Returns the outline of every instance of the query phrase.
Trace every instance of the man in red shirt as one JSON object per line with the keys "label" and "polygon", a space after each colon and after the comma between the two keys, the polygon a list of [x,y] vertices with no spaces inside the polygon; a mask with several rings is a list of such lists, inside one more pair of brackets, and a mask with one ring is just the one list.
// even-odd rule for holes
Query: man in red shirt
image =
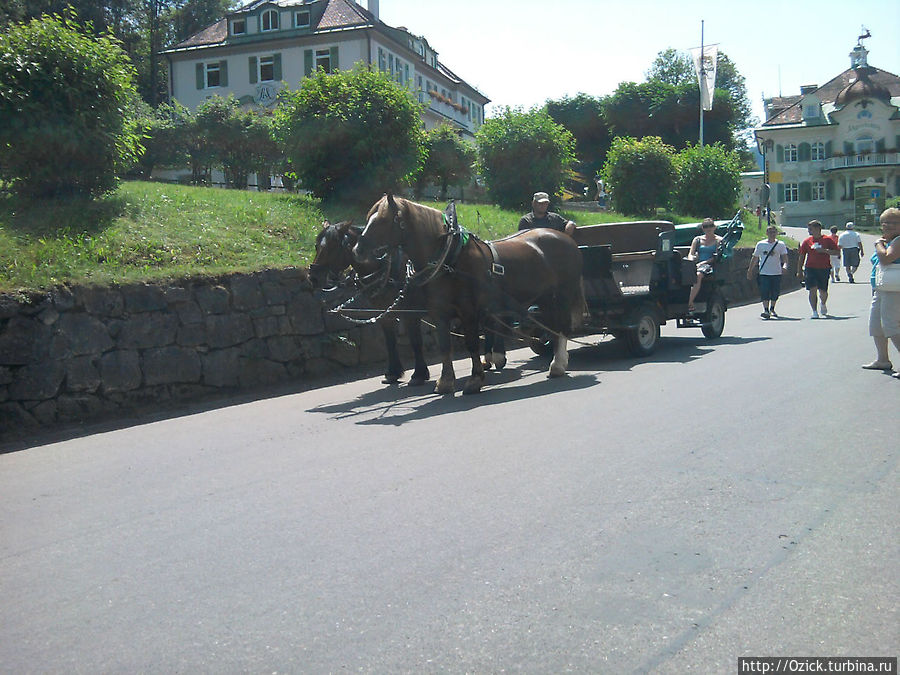
{"label": "man in red shirt", "polygon": [[[812,319],[818,319],[820,315],[824,317],[827,313],[828,284],[831,270],[831,255],[839,250],[836,241],[830,237],[822,235],[822,223],[817,220],[813,220],[808,223],[808,233],[811,235],[802,242],[799,249],[798,270],[798,276],[804,278],[809,294],[809,301],[812,311]],[[817,289],[820,303],[818,312],[817,310]]]}

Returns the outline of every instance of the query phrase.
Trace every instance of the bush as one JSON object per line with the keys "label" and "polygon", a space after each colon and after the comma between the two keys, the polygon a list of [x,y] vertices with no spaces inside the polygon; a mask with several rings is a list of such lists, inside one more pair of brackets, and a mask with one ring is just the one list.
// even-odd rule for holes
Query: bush
{"label": "bush", "polygon": [[459,133],[447,124],[442,124],[426,132],[425,144],[427,156],[422,172],[417,176],[415,187],[417,197],[421,197],[425,185],[429,183],[440,185],[441,189],[440,198],[447,199],[448,186],[467,184],[471,179],[476,150],[460,138]]}
{"label": "bush", "polygon": [[261,188],[265,189],[273,166],[277,161],[279,153],[272,136],[271,119],[267,114],[242,109],[239,102],[232,96],[226,98],[215,96],[204,101],[197,109],[193,123],[196,129],[186,131],[192,138],[204,141],[211,161],[222,167],[227,186],[237,188],[247,188],[249,173],[256,173]]}
{"label": "bush", "polygon": [[676,176],[673,194],[673,202],[677,211],[702,217],[722,218],[733,215],[741,189],[740,173],[741,169],[741,162],[737,152],[726,150],[720,143],[712,145],[698,146],[689,146],[675,157]]}
{"label": "bush", "polygon": [[552,195],[560,195],[575,158],[575,141],[571,133],[552,119],[544,109],[535,108],[527,112],[507,107],[496,117],[486,120],[476,134],[478,146],[478,169],[484,179],[488,194],[493,201],[504,208],[528,208],[534,191],[545,191]]}
{"label": "bush", "polygon": [[28,198],[75,194],[95,196],[116,188],[119,173],[134,165],[142,150],[139,135],[125,114],[137,96],[133,80],[134,72],[127,55],[113,38],[90,36],[90,26],[83,32],[70,17],[46,16],[24,24],[13,24],[5,35],[0,34],[0,179],[10,182],[13,190]]}
{"label": "bush", "polygon": [[648,216],[654,214],[657,207],[667,207],[675,176],[673,148],[663,143],[659,137],[648,136],[640,140],[629,137],[618,137],[613,140],[603,172],[607,187],[611,190],[613,207],[622,214]]}
{"label": "bush", "polygon": [[395,191],[408,183],[424,162],[424,140],[418,104],[385,73],[370,71],[359,65],[350,70],[327,74],[321,70],[304,81],[300,91],[282,90],[280,103],[275,112],[275,133],[301,185],[318,197],[328,200],[340,197],[361,204],[370,203],[385,191]]}

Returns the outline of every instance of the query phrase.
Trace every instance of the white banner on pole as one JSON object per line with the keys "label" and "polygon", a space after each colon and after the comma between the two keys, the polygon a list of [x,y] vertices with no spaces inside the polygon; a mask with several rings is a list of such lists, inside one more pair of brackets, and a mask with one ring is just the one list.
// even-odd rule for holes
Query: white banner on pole
{"label": "white banner on pole", "polygon": [[717,50],[717,44],[707,45],[702,47],[702,60],[700,47],[692,49],[691,52],[700,88],[700,92],[701,106],[703,110],[708,111],[712,109],[716,72]]}

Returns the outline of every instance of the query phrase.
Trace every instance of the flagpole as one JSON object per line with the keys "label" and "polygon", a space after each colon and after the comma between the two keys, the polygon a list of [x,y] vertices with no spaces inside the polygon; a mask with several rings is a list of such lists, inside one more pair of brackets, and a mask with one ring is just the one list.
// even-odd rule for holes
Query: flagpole
{"label": "flagpole", "polygon": [[700,100],[699,111],[699,144],[702,148],[704,144],[704,115],[702,89],[705,76],[704,41],[704,20],[701,20],[701,36],[700,59],[700,70],[699,75],[700,91],[699,102]]}

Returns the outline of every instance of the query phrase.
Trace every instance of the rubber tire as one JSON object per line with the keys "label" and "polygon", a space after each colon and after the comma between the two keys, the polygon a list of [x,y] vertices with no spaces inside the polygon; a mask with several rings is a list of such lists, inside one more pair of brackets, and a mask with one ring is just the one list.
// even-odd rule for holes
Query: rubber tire
{"label": "rubber tire", "polygon": [[660,338],[660,326],[657,309],[646,303],[641,305],[629,314],[629,324],[637,326],[625,332],[625,339],[628,350],[634,356],[643,357],[651,355],[657,349]]}
{"label": "rubber tire", "polygon": [[720,337],[724,330],[726,309],[724,300],[720,294],[714,293],[709,298],[707,302],[707,308],[702,321],[701,330],[704,336],[709,339],[716,339]]}
{"label": "rubber tire", "polygon": [[542,334],[532,338],[529,344],[530,348],[536,355],[544,357],[552,356],[555,349],[555,339],[547,334]]}

